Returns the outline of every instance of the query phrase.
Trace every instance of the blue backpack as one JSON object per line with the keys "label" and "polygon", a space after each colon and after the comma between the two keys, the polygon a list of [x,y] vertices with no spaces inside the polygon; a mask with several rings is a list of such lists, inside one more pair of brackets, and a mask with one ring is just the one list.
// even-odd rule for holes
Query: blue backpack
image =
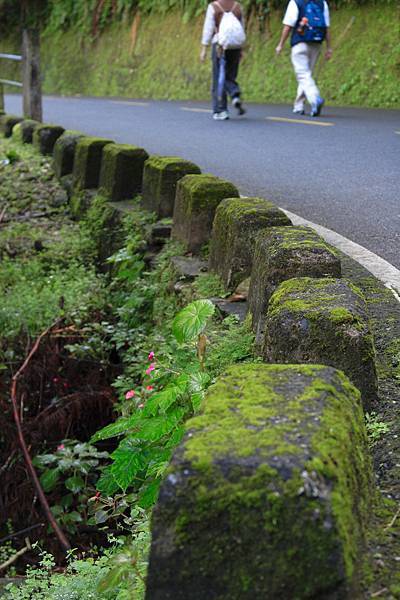
{"label": "blue backpack", "polygon": [[326,26],[324,12],[324,0],[295,0],[299,10],[299,15],[296,25],[293,30],[291,41],[292,46],[303,41],[307,43],[312,42],[320,43],[325,39],[326,33]]}

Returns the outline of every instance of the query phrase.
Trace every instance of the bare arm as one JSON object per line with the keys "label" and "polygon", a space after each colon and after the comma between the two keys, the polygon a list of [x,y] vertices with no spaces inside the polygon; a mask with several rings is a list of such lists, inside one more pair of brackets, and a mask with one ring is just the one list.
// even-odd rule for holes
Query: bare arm
{"label": "bare arm", "polygon": [[288,25],[284,25],[279,43],[277,47],[276,48],[276,53],[278,56],[281,52],[285,43],[291,32],[292,28]]}
{"label": "bare arm", "polygon": [[328,27],[327,26],[326,33],[326,46],[325,59],[328,60],[332,57],[333,50],[332,47],[331,42],[332,44],[330,28]]}

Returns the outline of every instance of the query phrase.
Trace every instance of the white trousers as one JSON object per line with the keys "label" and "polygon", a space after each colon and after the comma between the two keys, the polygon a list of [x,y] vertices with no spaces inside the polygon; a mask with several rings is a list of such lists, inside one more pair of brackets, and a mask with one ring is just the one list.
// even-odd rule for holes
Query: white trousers
{"label": "white trousers", "polygon": [[312,76],[313,71],[321,50],[321,43],[305,43],[301,42],[292,47],[291,58],[298,84],[297,95],[294,104],[294,110],[299,111],[304,110],[304,102],[306,98],[310,105],[315,104],[320,97],[320,92]]}

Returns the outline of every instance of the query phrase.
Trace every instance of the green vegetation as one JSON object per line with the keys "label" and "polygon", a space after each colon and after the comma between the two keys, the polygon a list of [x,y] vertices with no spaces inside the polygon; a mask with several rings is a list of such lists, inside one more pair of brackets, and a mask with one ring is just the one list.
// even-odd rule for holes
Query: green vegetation
{"label": "green vegetation", "polygon": [[[112,18],[111,2],[105,2],[103,16],[93,20],[96,2],[72,2],[64,0],[51,3],[52,10],[42,35],[42,58],[44,74],[44,90],[48,93],[155,98],[174,100],[209,99],[210,66],[200,64],[198,58],[204,6],[190,0],[143,2],[141,13],[122,7],[135,3],[119,1],[117,11]],[[398,8],[394,0],[375,2],[336,2],[337,9],[332,5],[332,27],[334,55],[329,63],[321,62],[317,69],[318,79],[328,104],[379,107],[399,107],[398,83],[399,68]],[[279,10],[271,10],[265,23],[265,31],[259,31],[260,21],[255,10],[250,11],[248,19],[249,38],[245,57],[241,69],[240,79],[246,101],[291,104],[295,95],[296,85],[287,47],[283,55],[277,59],[274,52],[280,34],[282,13],[286,1],[279,1]],[[8,28],[0,43],[1,51],[19,50],[19,40]],[[10,77],[17,74],[15,65],[3,64],[2,71]],[[97,32],[94,38],[92,28],[97,22]],[[248,1],[247,6],[260,4]]]}
{"label": "green vegetation", "polygon": [[[215,277],[202,275],[198,284],[189,284],[185,298],[179,299],[173,292],[175,273],[170,258],[182,252],[181,244],[169,242],[158,255],[153,269],[149,270],[144,259],[149,231],[155,216],[140,209],[140,198],[131,201],[130,210],[116,222],[112,221],[115,212],[101,195],[93,193],[80,223],[70,221],[66,204],[66,195],[54,176],[48,159],[35,153],[31,147],[12,139],[2,142],[0,160],[5,157],[0,173],[4,201],[1,208],[4,221],[0,230],[0,286],[5,298],[0,313],[0,328],[4,382],[8,381],[14,366],[20,364],[33,340],[56,319],[60,319],[62,345],[56,351],[43,345],[42,353],[62,352],[64,362],[111,370],[110,354],[116,355],[119,376],[112,382],[119,401],[114,405],[121,417],[92,437],[101,447],[89,445],[85,436],[78,439],[58,439],[56,446],[45,438],[32,446],[31,452],[53,514],[75,547],[81,548],[82,527],[93,528],[93,540],[86,561],[71,557],[66,575],[52,575],[53,567],[60,560],[44,553],[40,569],[28,569],[26,585],[9,588],[7,597],[21,600],[33,596],[44,599],[81,598],[129,599],[133,589],[138,599],[143,595],[149,537],[148,516],[173,450],[182,438],[184,421],[199,410],[205,389],[227,363],[249,360],[252,355],[253,336],[232,318],[222,319],[204,296],[218,292],[219,284]],[[72,409],[70,419],[84,420],[77,385],[57,364],[45,373],[42,388],[53,388],[37,411],[32,390],[25,411],[25,428],[28,432],[38,415],[56,408],[54,423],[63,417],[64,397],[78,403],[75,413]],[[2,549],[6,559],[20,548],[8,545]],[[83,385],[90,390],[93,383],[82,372]],[[121,532],[117,540],[106,533],[116,528]],[[47,547],[48,533],[42,532],[40,544]],[[104,263],[112,247],[115,253],[106,261],[107,273]],[[120,444],[106,441],[116,435]]]}

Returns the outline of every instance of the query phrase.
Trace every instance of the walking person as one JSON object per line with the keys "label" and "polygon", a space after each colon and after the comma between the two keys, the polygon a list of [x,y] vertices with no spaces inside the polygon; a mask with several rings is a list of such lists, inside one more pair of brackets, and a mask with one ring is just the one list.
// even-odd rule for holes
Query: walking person
{"label": "walking person", "polygon": [[213,119],[218,120],[229,120],[228,101],[229,94],[233,106],[239,115],[246,114],[241,99],[241,91],[237,79],[242,50],[245,39],[243,12],[239,3],[234,0],[218,0],[208,4],[203,30],[200,60],[204,63],[207,53],[207,49],[211,42],[212,48],[211,54],[212,62],[212,97]]}
{"label": "walking person", "polygon": [[283,21],[283,28],[280,40],[276,50],[278,56],[281,52],[287,39],[291,34],[291,58],[298,84],[297,95],[294,103],[293,112],[299,114],[304,114],[304,104],[306,99],[311,107],[310,116],[315,117],[320,115],[324,102],[319,90],[313,78],[313,71],[321,50],[322,43],[325,39],[327,44],[325,56],[326,60],[330,59],[332,55],[329,8],[326,0],[290,0]]}

